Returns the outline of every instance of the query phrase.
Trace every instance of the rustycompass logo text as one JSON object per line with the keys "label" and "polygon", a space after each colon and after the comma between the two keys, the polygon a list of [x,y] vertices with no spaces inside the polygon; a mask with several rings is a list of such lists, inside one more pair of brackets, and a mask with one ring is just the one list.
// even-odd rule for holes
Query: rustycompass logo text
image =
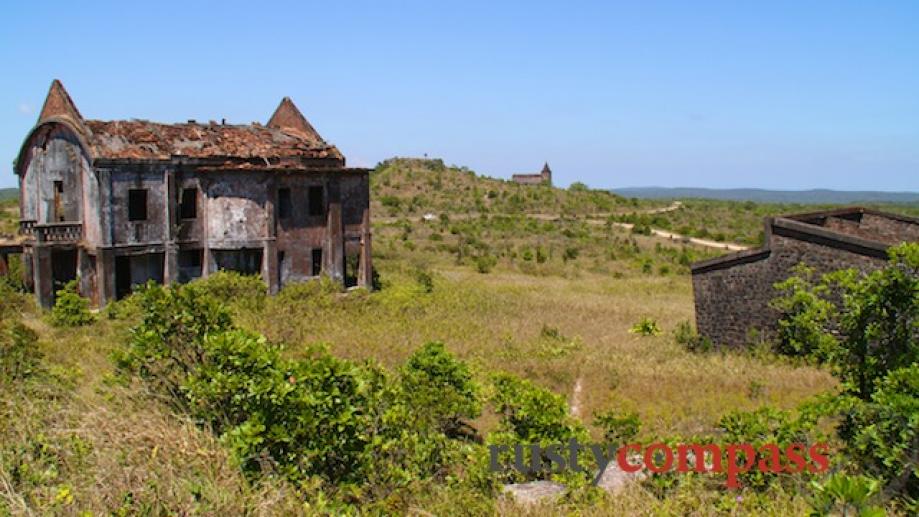
{"label": "rustycompass logo text", "polygon": [[513,469],[525,474],[574,472],[587,472],[586,464],[592,459],[599,469],[593,480],[596,486],[607,467],[614,461],[623,472],[634,473],[644,470],[654,474],[670,472],[726,473],[726,487],[740,488],[739,475],[757,468],[760,472],[781,473],[824,472],[829,469],[828,446],[824,442],[810,445],[795,443],[782,447],[775,444],[766,444],[755,447],[750,444],[680,444],[673,446],[658,442],[645,446],[635,443],[617,447],[611,444],[595,444],[583,445],[572,439],[566,444],[536,444],[490,445],[490,471],[501,472]]}

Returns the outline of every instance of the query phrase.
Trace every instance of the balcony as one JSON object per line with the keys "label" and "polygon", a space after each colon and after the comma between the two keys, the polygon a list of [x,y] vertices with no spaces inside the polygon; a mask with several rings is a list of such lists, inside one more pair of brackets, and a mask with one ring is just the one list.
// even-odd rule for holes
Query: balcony
{"label": "balcony", "polygon": [[34,227],[37,221],[31,220],[20,220],[19,225],[19,235],[23,236],[30,237],[34,235]]}
{"label": "balcony", "polygon": [[47,242],[54,243],[74,243],[82,240],[82,224],[78,222],[61,222],[63,223],[35,224],[31,225],[31,234],[35,236],[37,242],[43,243]]}

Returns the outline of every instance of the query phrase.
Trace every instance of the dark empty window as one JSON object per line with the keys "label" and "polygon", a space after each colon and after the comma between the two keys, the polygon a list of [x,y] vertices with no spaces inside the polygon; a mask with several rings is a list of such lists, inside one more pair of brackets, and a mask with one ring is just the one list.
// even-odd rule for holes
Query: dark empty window
{"label": "dark empty window", "polygon": [[128,217],[129,221],[142,221],[147,219],[147,189],[129,189],[128,210]]}
{"label": "dark empty window", "polygon": [[280,188],[278,191],[278,217],[282,219],[290,218],[292,210],[291,193],[290,188]]}
{"label": "dark empty window", "polygon": [[180,205],[180,215],[182,219],[195,219],[197,216],[197,188],[187,188],[182,190]]}
{"label": "dark empty window", "polygon": [[320,275],[322,268],[322,248],[316,248],[312,250],[312,262],[311,266],[312,272],[312,276],[316,276]]}
{"label": "dark empty window", "polygon": [[324,210],[323,187],[319,186],[316,186],[308,188],[308,193],[309,216],[320,216],[324,214]]}
{"label": "dark empty window", "polygon": [[59,194],[63,193],[63,181],[55,181],[53,182],[54,186],[54,189],[55,193]]}

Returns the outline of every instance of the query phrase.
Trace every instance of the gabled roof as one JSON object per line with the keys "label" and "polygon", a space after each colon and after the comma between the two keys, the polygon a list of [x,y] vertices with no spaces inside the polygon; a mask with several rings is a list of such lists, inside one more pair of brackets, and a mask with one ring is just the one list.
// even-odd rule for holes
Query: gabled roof
{"label": "gabled roof", "polygon": [[317,143],[324,143],[321,137],[318,133],[303,115],[289,97],[284,97],[266,125],[271,128],[282,129],[298,132],[308,139]]}

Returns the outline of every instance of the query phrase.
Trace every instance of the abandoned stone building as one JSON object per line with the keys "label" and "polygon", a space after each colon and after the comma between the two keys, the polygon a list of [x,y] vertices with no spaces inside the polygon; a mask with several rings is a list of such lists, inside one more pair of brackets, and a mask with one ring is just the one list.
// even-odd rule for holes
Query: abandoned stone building
{"label": "abandoned stone building", "polygon": [[765,219],[765,242],[762,247],[695,263],[691,267],[695,304],[696,323],[699,333],[717,345],[742,346],[747,344],[751,329],[768,338],[774,335],[779,315],[768,303],[778,295],[772,285],[791,276],[796,265],[802,262],[813,268],[818,275],[852,267],[865,272],[883,267],[887,259],[887,248],[898,243],[919,241],[919,219],[857,207],[839,209]]}
{"label": "abandoned stone building", "polygon": [[20,244],[26,285],[32,288],[42,306],[52,305],[56,288],[76,278],[81,293],[100,305],[128,294],[135,285],[151,280],[164,283],[183,282],[223,269],[261,275],[272,293],[285,284],[325,275],[348,285],[371,287],[371,240],[369,206],[369,170],[345,167],[345,158],[334,145],[326,143],[288,97],[284,99],[266,124],[231,125],[224,122],[163,124],[140,120],[101,121],[84,119],[59,81],[53,82],[36,125],[27,135],[14,165],[20,185]]}
{"label": "abandoned stone building", "polygon": [[530,185],[537,185],[541,184],[550,185],[552,184],[552,173],[546,161],[540,173],[534,174],[512,174],[512,181],[519,184]]}

